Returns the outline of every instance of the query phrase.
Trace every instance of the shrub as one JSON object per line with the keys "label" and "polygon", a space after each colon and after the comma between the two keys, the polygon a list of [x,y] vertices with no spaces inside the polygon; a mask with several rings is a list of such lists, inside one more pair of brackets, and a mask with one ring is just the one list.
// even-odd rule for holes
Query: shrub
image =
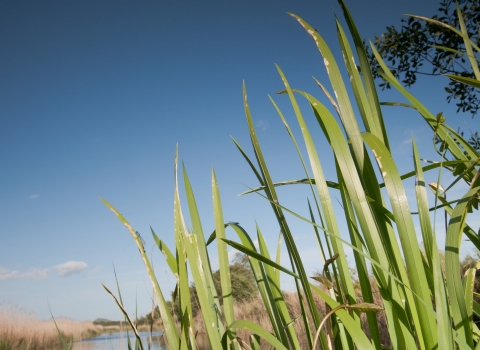
{"label": "shrub", "polygon": [[[237,253],[236,257],[233,264],[230,267],[232,295],[234,301],[239,302],[250,299],[258,295],[258,290],[255,283],[255,279],[248,263],[248,256]],[[221,297],[222,293],[220,273],[220,270],[213,273],[214,284],[220,301],[222,302],[223,298]],[[247,262],[245,265],[245,259],[241,257],[246,257]]]}
{"label": "shrub", "polygon": [[[249,266],[244,263],[249,260],[247,255],[237,253],[234,259],[234,263],[230,267],[232,291],[232,296],[234,301],[239,302],[245,301],[253,298],[259,294],[255,284],[255,280]],[[189,290],[190,296],[190,300],[192,307],[192,316],[196,317],[199,310],[199,307],[197,290],[194,284],[191,284]],[[220,270],[218,270],[212,274],[215,288],[219,297],[218,298],[221,305],[223,301],[220,276]],[[175,300],[174,307],[174,312],[177,317],[181,317],[180,307],[178,299],[175,295],[175,293],[172,293],[172,300]]]}

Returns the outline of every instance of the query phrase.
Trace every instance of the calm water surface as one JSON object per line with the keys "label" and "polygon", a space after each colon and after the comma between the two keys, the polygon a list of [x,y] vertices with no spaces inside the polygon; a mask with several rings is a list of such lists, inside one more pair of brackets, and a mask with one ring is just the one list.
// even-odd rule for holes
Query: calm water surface
{"label": "calm water surface", "polygon": [[[106,333],[94,338],[74,343],[72,350],[95,350],[128,349],[127,335],[126,332],[119,332],[115,333],[109,334]],[[167,348],[163,344],[165,343],[160,344],[161,332],[152,332],[153,343],[151,349],[154,350],[166,350]],[[140,337],[145,350],[148,349],[148,342],[149,332],[139,332]],[[134,348],[136,337],[132,336],[133,332],[129,332],[130,340],[133,349]]]}

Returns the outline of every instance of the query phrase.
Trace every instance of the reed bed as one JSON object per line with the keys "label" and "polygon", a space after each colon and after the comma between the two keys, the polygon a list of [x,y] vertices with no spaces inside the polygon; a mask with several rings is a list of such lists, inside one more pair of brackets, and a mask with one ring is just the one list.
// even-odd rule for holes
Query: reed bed
{"label": "reed bed", "polygon": [[[278,65],[280,98],[288,99],[294,112],[286,117],[271,96],[271,102],[292,141],[302,165],[304,178],[274,183],[255,128],[244,82],[243,102],[251,145],[249,152],[234,140],[235,145],[259,182],[247,194],[255,192],[264,198],[266,206],[276,217],[280,234],[277,242],[285,242],[286,250],[279,243],[275,251],[268,251],[260,226],[248,233],[238,222],[224,222],[220,191],[214,170],[211,181],[214,223],[213,234],[205,236],[193,190],[185,166],[178,170],[178,150],[175,156],[175,188],[173,206],[175,246],[171,249],[152,231],[152,235],[178,282],[174,295],[180,306],[180,319],[176,321],[155,275],[139,234],[111,204],[101,199],[126,228],[136,243],[152,283],[168,349],[203,349],[196,335],[202,331],[210,349],[260,349],[268,346],[277,349],[433,349],[479,349],[480,330],[473,319],[480,316],[480,305],[475,297],[476,273],[480,263],[475,261],[461,274],[461,244],[466,239],[480,250],[480,234],[469,224],[470,214],[478,210],[480,199],[480,153],[448,124],[442,113],[434,114],[400,84],[371,44],[381,68],[380,73],[407,103],[383,103],[398,108],[410,108],[418,112],[418,118],[430,128],[434,158],[425,163],[413,137],[411,154],[408,158],[412,172],[399,174],[399,161],[392,157],[388,130],[385,125],[382,109],[362,39],[344,0],[339,0],[346,25],[337,20],[336,25],[341,52],[335,56],[318,31],[299,16],[290,14],[313,40],[328,76],[328,82],[317,81],[319,98],[290,85],[286,76]],[[249,263],[257,285],[259,298],[251,306],[234,304],[227,247],[232,247],[249,256]],[[291,229],[291,220],[300,220],[312,226],[311,244],[320,246],[318,252],[324,264],[321,274],[313,280],[308,276]],[[476,79],[450,78],[480,88],[480,72],[477,61],[480,48],[468,38],[459,6],[457,8],[461,29],[448,27],[462,38]],[[308,185],[311,193],[305,200],[306,213],[291,212],[288,201],[277,195],[277,186],[295,186]],[[216,250],[220,267],[221,295],[216,291],[209,256],[209,249]],[[203,323],[193,317],[190,289],[191,280],[195,285]],[[294,277],[295,294],[281,292],[281,273]],[[437,228],[434,218],[445,215],[445,241],[437,245]],[[330,147],[317,150],[308,118]],[[347,246],[352,248],[358,283],[354,281],[345,251]],[[451,190],[460,182],[469,188],[453,199]],[[334,178],[326,179],[323,168],[337,169]],[[295,135],[289,125],[297,122],[302,133]],[[436,181],[425,182],[426,172],[434,172]],[[288,256],[290,264],[280,265],[281,253]],[[332,194],[341,199],[341,209],[336,208]],[[326,151],[334,155],[334,162],[323,159]],[[185,193],[186,203],[180,203],[181,191]],[[123,311],[121,302],[106,288]],[[415,178],[414,186],[403,180]],[[418,217],[419,228],[414,224],[413,215]],[[445,251],[445,263],[441,258],[439,251]],[[309,106],[302,110],[300,100]],[[144,349],[138,341],[135,348]]]}
{"label": "reed bed", "polygon": [[[272,332],[272,326],[268,314],[260,297],[256,297],[248,300],[234,303],[234,311],[235,319],[249,320]],[[198,330],[197,339],[197,345],[199,349],[204,350],[210,349],[206,336],[204,319],[200,311],[194,318],[194,328]],[[302,311],[297,293],[293,292],[284,292],[283,297],[287,306],[291,318],[294,319],[300,315]],[[379,326],[382,343],[387,347],[391,345],[384,312],[377,313],[377,321]],[[296,334],[299,334],[299,342],[302,349],[309,349],[304,323],[300,319],[291,325],[294,329]],[[315,297],[315,304],[323,317],[327,312],[328,306],[320,297]],[[252,333],[244,330],[237,331],[237,336],[247,344]],[[375,303],[382,304],[378,289],[373,278],[371,281],[375,297]],[[367,318],[362,314],[362,327],[368,336],[369,332]],[[178,317],[174,317],[175,321],[177,325],[177,329],[181,330],[181,323]],[[357,300],[360,304],[363,299],[359,293]],[[268,343],[262,342],[262,346],[268,347]],[[310,315],[309,320],[313,321]]]}
{"label": "reed bed", "polygon": [[[53,320],[41,320],[35,315],[13,305],[0,305],[0,350],[33,350],[62,349],[63,347]],[[60,318],[55,320],[64,338],[68,340],[77,341],[94,337],[106,330],[101,326],[96,325],[89,321],[78,322],[65,318]]]}

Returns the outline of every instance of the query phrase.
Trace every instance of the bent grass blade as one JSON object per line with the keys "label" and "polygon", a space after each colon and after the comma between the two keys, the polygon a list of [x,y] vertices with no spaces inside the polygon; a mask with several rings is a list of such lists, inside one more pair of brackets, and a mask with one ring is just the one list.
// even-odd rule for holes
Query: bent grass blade
{"label": "bent grass blade", "polygon": [[[119,284],[115,268],[114,264],[113,267],[116,282],[118,294],[119,296],[120,303],[123,307],[123,302],[122,298]],[[127,336],[127,346],[129,350],[131,349],[131,344],[128,329],[126,330]],[[125,320],[126,321],[127,321],[126,317]]]}
{"label": "bent grass blade", "polygon": [[[360,325],[342,308],[337,310],[336,314],[340,319],[349,334],[356,345],[358,349],[364,349],[366,350],[371,349],[375,349],[372,344],[363,331]],[[335,309],[341,305],[327,294],[318,288],[311,284],[311,289],[321,297],[330,307],[330,308]]]}
{"label": "bent grass blade", "polygon": [[61,332],[57,324],[49,305],[48,305],[51,316],[57,331],[58,335],[59,338],[62,344],[64,350],[68,350],[72,349],[72,339],[69,346],[68,347],[66,343],[64,337]]}
{"label": "bent grass blade", "polygon": [[178,275],[178,269],[175,257],[171,252],[167,245],[158,237],[152,228],[151,227],[151,232],[154,239],[159,249],[164,256],[169,267],[171,271],[174,275]]}
{"label": "bent grass blade", "polygon": [[138,237],[132,227],[124,217],[110,204],[102,198],[100,198],[105,205],[115,214],[120,221],[128,230],[134,239],[138,247],[154,289],[158,307],[164,324],[164,330],[168,346],[172,348],[178,348],[179,344],[179,337],[171,314],[157,280],[154,274],[153,269],[148,258]]}
{"label": "bent grass blade", "polygon": [[[258,335],[266,341],[274,348],[278,350],[289,350],[283,344],[268,331],[259,325],[247,320],[237,320],[228,327],[233,330],[240,329],[245,329],[249,331],[254,334]],[[222,343],[225,349],[227,348],[227,338],[226,333],[222,339]]]}
{"label": "bent grass blade", "polygon": [[134,324],[131,320],[126,311],[120,302],[106,286],[102,284],[102,285],[106,291],[110,294],[124,315],[135,334],[136,340],[136,344],[143,350],[143,345],[140,338],[139,334]]}
{"label": "bent grass blade", "polygon": [[226,239],[221,239],[222,241],[243,253],[262,262],[291,276],[297,279],[300,279],[299,275],[296,274],[269,259],[268,259],[263,255],[256,252],[236,242]]}

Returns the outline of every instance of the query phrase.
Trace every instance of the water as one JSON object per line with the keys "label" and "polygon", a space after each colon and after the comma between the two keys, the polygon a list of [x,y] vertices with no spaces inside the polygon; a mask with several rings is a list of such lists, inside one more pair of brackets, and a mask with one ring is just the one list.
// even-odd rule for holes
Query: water
{"label": "water", "polygon": [[[126,332],[117,332],[110,334],[106,333],[94,338],[74,343],[72,350],[85,350],[128,349],[127,336]],[[152,350],[166,350],[164,342],[160,340],[162,333],[160,332],[152,332]],[[139,332],[140,337],[145,350],[148,350],[148,342],[149,332]],[[134,348],[136,339],[133,332],[129,332],[130,340],[133,349]]]}

